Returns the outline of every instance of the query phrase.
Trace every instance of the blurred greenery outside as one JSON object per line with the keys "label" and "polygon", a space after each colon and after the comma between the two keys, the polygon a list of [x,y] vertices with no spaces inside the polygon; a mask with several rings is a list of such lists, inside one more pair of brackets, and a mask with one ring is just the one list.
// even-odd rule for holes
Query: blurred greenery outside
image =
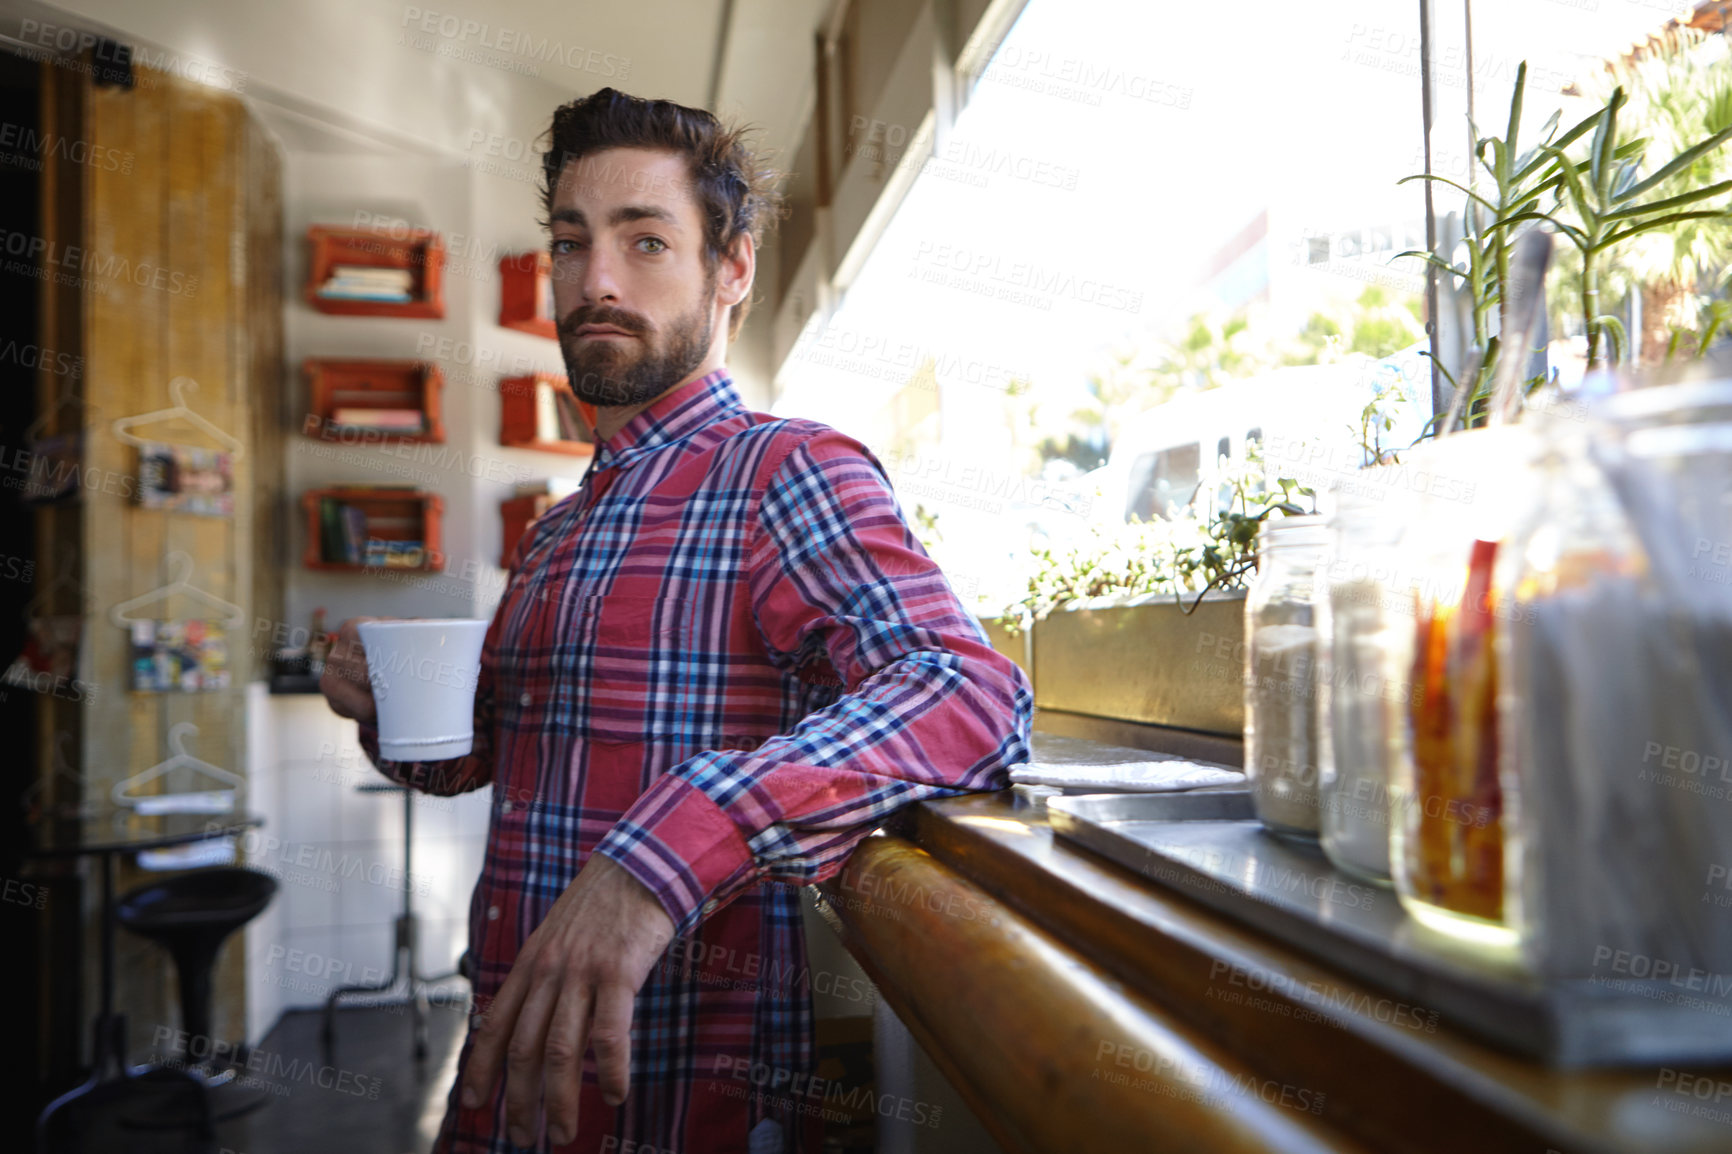
{"label": "blurred greenery outside", "polygon": [[[1271,331],[1256,310],[1193,314],[1173,337],[1144,347],[1111,349],[1081,386],[1060,397],[1036,392],[1025,379],[1012,381],[1002,400],[1017,458],[1013,464],[1024,476],[1071,480],[1105,464],[1126,421],[1186,394],[1209,390],[1285,367],[1376,361],[1425,340],[1423,297],[1375,286],[1314,312],[1297,331]],[[1225,479],[1234,499],[1185,517],[1090,527],[1086,540],[1063,548],[1034,547],[1027,596],[1002,610],[1007,622],[1075,601],[1107,603],[1158,594],[1176,597],[1205,587],[1242,587],[1255,553],[1256,528],[1268,515],[1299,511],[1291,487],[1268,489],[1254,460],[1226,462]],[[1703,337],[1723,337],[1732,305],[1732,218],[1723,215],[1643,235],[1615,249],[1600,265],[1602,308],[1639,320],[1624,360],[1643,367],[1695,352]],[[1602,101],[1620,84],[1629,98],[1622,122],[1648,141],[1649,169],[1732,123],[1732,47],[1724,37],[1676,27],[1579,84],[1578,93]],[[1553,364],[1581,355],[1581,257],[1570,245],[1559,243],[1547,284]],[[1379,442],[1378,429],[1388,427],[1385,394],[1370,392],[1357,436],[1368,462],[1393,459],[1401,447]],[[1667,188],[1701,188],[1732,178],[1732,146],[1711,151],[1671,180]],[[942,515],[916,505],[917,534],[930,552],[943,548]],[[1446,194],[1437,211],[1450,210]]]}

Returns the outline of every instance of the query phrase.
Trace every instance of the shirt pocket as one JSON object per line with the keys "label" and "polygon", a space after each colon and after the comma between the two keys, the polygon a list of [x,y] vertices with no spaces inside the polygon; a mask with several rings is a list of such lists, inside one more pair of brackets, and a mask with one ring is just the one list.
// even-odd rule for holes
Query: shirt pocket
{"label": "shirt pocket", "polygon": [[587,669],[581,670],[584,727],[589,738],[612,742],[674,741],[683,731],[681,701],[689,632],[689,606],[680,598],[665,596],[592,595],[585,598],[583,606],[587,637]]}

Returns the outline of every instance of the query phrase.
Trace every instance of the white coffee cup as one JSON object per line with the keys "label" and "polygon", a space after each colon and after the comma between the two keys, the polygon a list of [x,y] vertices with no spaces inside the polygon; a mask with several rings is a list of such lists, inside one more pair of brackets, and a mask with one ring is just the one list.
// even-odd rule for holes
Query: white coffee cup
{"label": "white coffee cup", "polygon": [[394,761],[429,761],[464,756],[472,751],[474,698],[480,667],[480,654],[489,622],[473,618],[365,622],[358,627],[366,655],[376,708],[381,758]]}

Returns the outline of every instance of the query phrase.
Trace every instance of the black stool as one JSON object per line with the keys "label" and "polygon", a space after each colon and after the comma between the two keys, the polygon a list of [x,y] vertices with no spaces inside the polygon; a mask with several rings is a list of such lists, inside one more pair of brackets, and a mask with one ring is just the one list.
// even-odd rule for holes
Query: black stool
{"label": "black stool", "polygon": [[183,1024],[188,1035],[189,1056],[202,1040],[208,1054],[215,1051],[211,1033],[211,979],[218,950],[229,935],[263,911],[278,890],[276,879],[262,872],[238,867],[224,867],[183,874],[134,889],[121,899],[116,910],[118,921],[129,929],[162,945],[172,955],[177,975]]}
{"label": "black stool", "polygon": [[218,1154],[208,1090],[192,1073],[150,1067],[140,1073],[97,1083],[56,1104],[62,1107],[45,1113],[37,1124],[37,1154],[176,1154]]}

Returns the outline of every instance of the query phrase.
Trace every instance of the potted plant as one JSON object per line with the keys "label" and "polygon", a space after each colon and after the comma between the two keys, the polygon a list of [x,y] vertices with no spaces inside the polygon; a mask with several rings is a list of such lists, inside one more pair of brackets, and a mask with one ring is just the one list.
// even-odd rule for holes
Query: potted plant
{"label": "potted plant", "polygon": [[1095,527],[1084,545],[1039,551],[1026,595],[984,624],[995,645],[1022,665],[1033,681],[1038,707],[1238,736],[1242,728],[1243,592],[1255,565],[1259,529],[1271,517],[1309,512],[1297,502],[1312,491],[1285,477],[1266,487],[1262,459],[1253,449],[1244,461],[1224,461],[1206,489],[1219,494],[1212,506],[1197,512],[1170,508],[1167,519],[1131,522],[1108,531]]}

